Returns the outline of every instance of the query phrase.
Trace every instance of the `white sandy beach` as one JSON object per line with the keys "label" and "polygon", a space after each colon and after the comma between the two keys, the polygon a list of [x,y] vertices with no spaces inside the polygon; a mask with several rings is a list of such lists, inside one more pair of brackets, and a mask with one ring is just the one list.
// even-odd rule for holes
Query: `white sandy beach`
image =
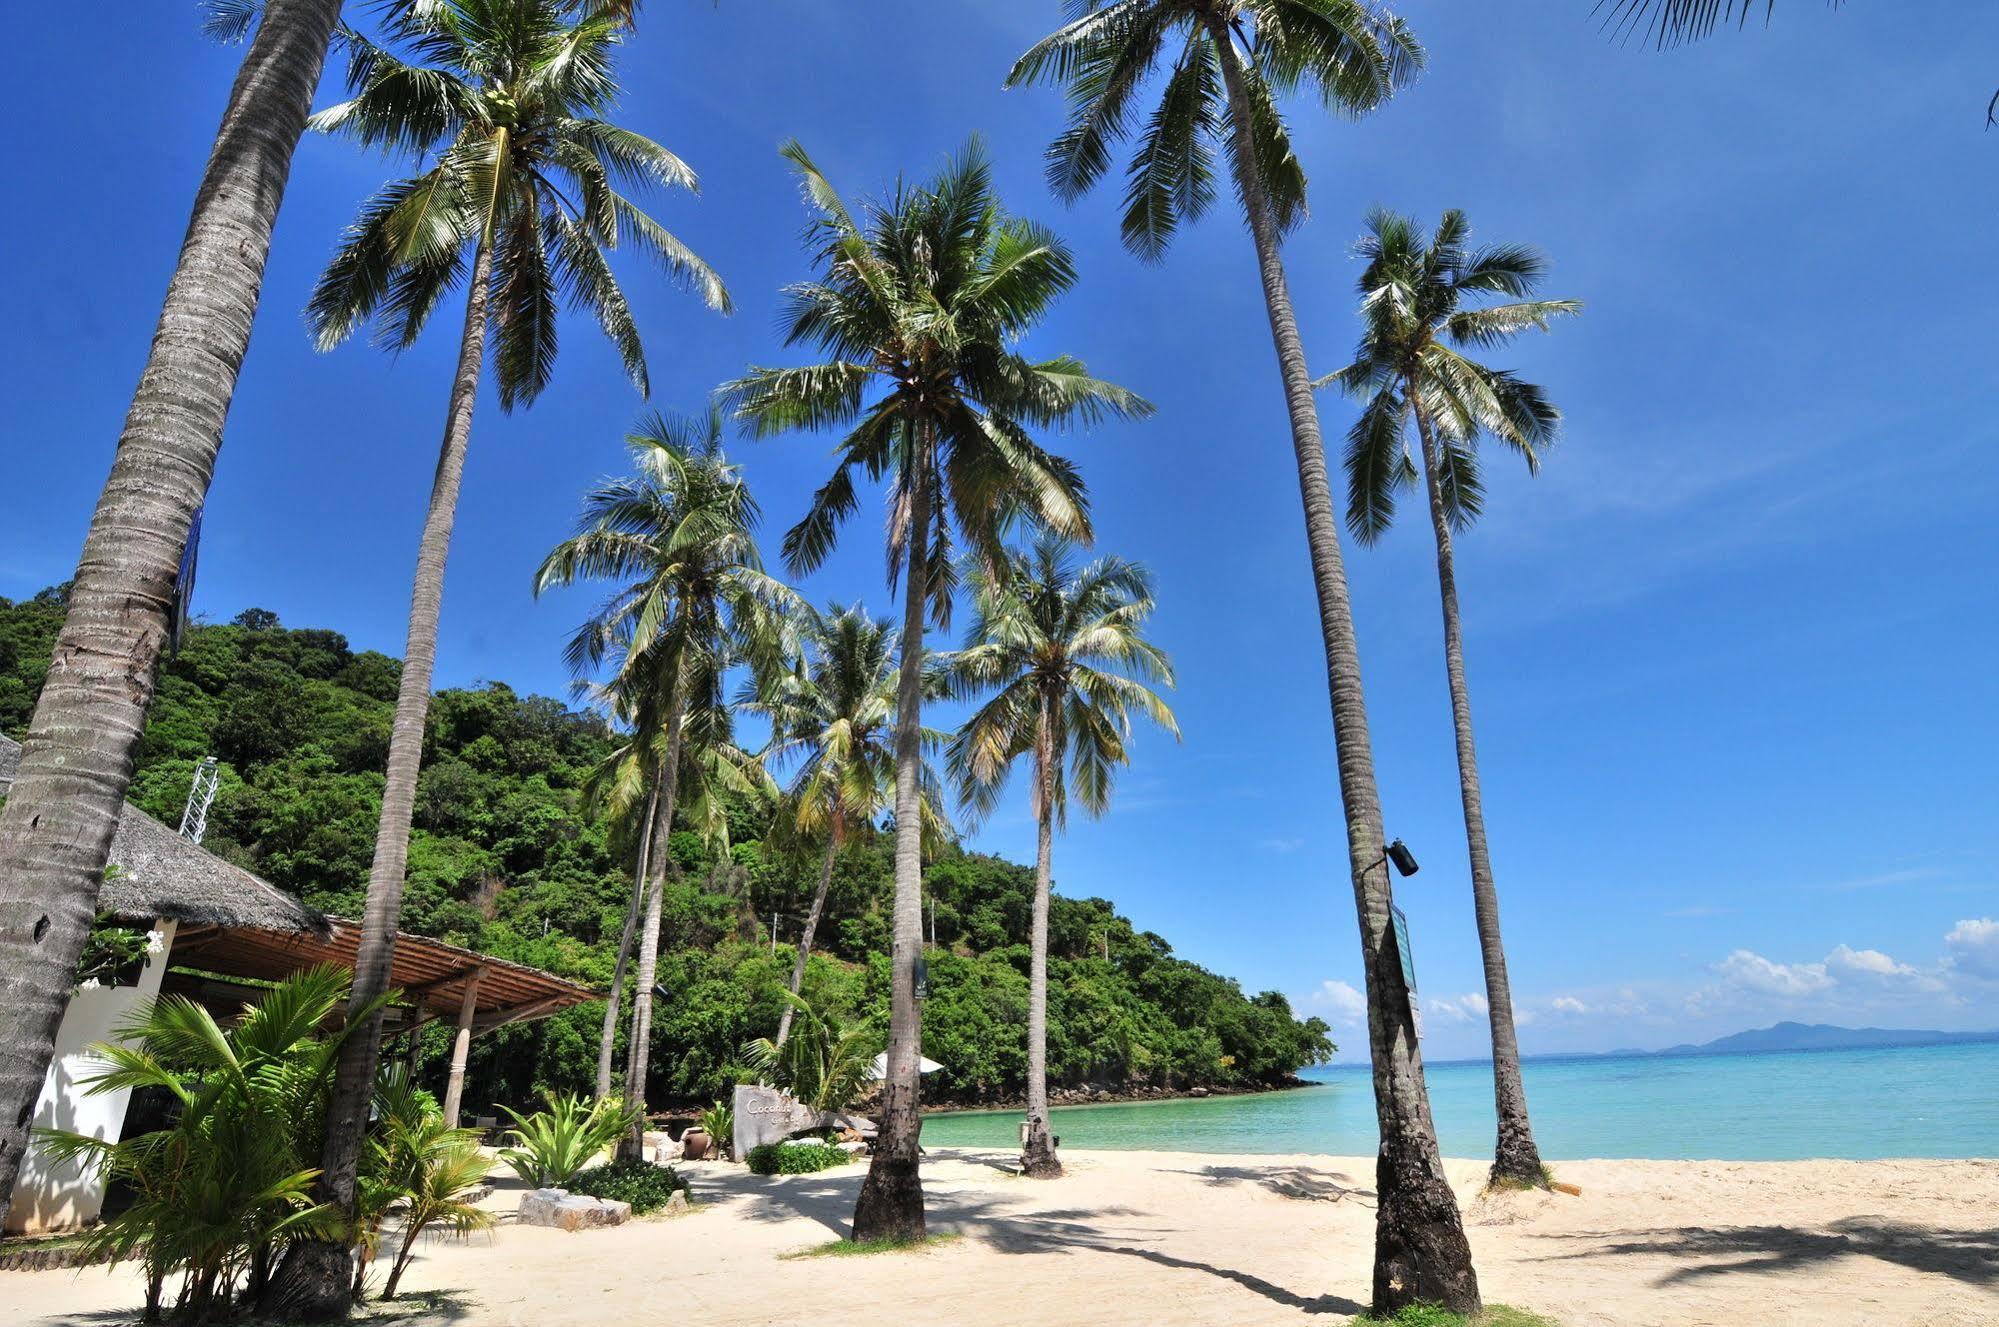
{"label": "white sandy beach", "polygon": [[[613,1324],[950,1324],[1011,1327],[1033,1319],[1098,1325],[1337,1323],[1362,1310],[1369,1288],[1372,1160],[1307,1156],[1235,1157],[1156,1152],[1067,1152],[1068,1179],[1045,1184],[1012,1177],[1001,1153],[940,1150],[925,1165],[932,1229],[965,1237],[922,1252],[830,1260],[781,1258],[842,1234],[864,1169],[858,1165],[810,1177],[754,1178],[738,1166],[690,1165],[700,1211],[581,1235],[503,1225],[488,1237],[430,1245],[405,1281],[411,1293],[443,1292],[410,1321],[556,1327]],[[1999,1160],[1757,1163],[1604,1161],[1562,1162],[1558,1176],[1583,1188],[1582,1198],[1545,1194],[1476,1198],[1482,1164],[1453,1162],[1487,1299],[1539,1311],[1567,1327],[1891,1327],[1988,1327],[1999,1322]],[[115,1324],[141,1299],[136,1272],[94,1270],[0,1274],[0,1322]],[[511,1214],[519,1188],[503,1185],[491,1203]]]}

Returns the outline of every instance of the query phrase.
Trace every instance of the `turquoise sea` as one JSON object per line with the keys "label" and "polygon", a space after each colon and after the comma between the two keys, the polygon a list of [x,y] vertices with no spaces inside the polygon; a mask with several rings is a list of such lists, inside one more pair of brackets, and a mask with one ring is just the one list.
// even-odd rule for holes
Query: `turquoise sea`
{"label": "turquoise sea", "polygon": [[[1752,1160],[1999,1157],[1999,1043],[1936,1047],[1677,1057],[1621,1056],[1536,1058],[1522,1066],[1537,1139],[1549,1160],[1600,1158]],[[1056,1108],[1054,1129],[1069,1148],[1371,1155],[1376,1146],[1371,1083],[1365,1065],[1336,1065],[1309,1070],[1312,1087],[1249,1096]],[[1434,1111],[1445,1155],[1472,1158],[1490,1155],[1494,1139],[1490,1064],[1454,1061],[1425,1066]],[[1017,1139],[1018,1112],[961,1112],[926,1117],[922,1137],[928,1146],[1013,1146]]]}

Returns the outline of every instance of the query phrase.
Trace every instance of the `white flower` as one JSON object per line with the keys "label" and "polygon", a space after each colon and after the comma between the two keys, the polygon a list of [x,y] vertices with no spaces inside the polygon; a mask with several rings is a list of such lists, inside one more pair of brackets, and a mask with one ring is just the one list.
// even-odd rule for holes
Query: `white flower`
{"label": "white flower", "polygon": [[161,931],[156,929],[149,932],[146,938],[145,952],[151,956],[157,956],[165,953],[165,934]]}
{"label": "white flower", "polygon": [[94,977],[89,977],[79,984],[78,990],[96,990],[101,988],[102,984],[98,978]]}

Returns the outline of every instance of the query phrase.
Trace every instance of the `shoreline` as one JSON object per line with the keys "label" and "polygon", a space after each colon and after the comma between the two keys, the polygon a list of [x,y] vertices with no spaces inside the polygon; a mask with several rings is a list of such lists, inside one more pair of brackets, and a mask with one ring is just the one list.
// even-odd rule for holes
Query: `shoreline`
{"label": "shoreline", "polygon": [[[1094,1106],[1178,1102],[1266,1095],[1326,1085],[1294,1076],[1289,1082],[1272,1085],[1212,1087],[1199,1086],[1185,1089],[1144,1088],[1119,1090],[1101,1089],[1050,1089],[1050,1109]],[[1024,1097],[989,1103],[924,1102],[920,1107],[921,1115],[1023,1113],[1027,1107]]]}

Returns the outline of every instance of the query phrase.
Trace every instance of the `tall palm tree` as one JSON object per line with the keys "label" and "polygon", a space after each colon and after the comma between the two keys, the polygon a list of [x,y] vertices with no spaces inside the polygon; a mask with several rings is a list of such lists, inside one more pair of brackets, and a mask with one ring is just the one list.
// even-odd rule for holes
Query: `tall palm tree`
{"label": "tall palm tree", "polygon": [[[1553,317],[1581,312],[1578,301],[1528,299],[1547,266],[1539,253],[1515,245],[1468,249],[1469,225],[1463,212],[1447,211],[1427,241],[1405,217],[1377,210],[1357,251],[1369,261],[1359,281],[1364,331],[1356,362],[1326,378],[1366,403],[1350,434],[1346,463],[1349,482],[1348,526],[1364,545],[1377,541],[1393,517],[1396,490],[1417,479],[1404,434],[1413,425],[1418,437],[1436,547],[1448,677],[1477,926],[1483,959],[1493,1051],[1498,1130],[1492,1180],[1499,1183],[1543,1185],[1546,1173],[1530,1128],[1487,837],[1465,674],[1452,538],[1476,520],[1484,503],[1475,444],[1487,433],[1519,452],[1531,472],[1538,469],[1539,451],[1554,441],[1560,415],[1537,387],[1467,357],[1465,350],[1502,345],[1523,330],[1546,327]],[[1476,306],[1493,295],[1510,302]]]}
{"label": "tall palm tree", "polygon": [[615,823],[629,824],[635,859],[632,888],[618,945],[601,1028],[595,1094],[600,1101],[611,1093],[617,1020],[632,947],[645,905],[653,831],[659,809],[662,772],[655,754],[660,727],[654,716],[656,696],[651,689],[611,687],[588,688],[614,721],[625,725],[629,736],[610,751],[587,774],[580,788],[586,810],[604,809]]}
{"label": "tall palm tree", "polygon": [[225,106],[146,360],[71,585],[67,615],[25,740],[20,769],[0,821],[0,1169],[0,1219],[4,1219],[71,986],[73,969],[85,943],[143,728],[190,526],[205,498],[258,304],[271,235],[340,7],[339,0],[273,0],[251,39]]}
{"label": "tall palm tree", "polygon": [[917,1239],[926,1231],[918,1165],[920,1016],[915,979],[921,944],[921,715],[925,618],[947,624],[954,585],[953,532],[986,560],[997,562],[1008,525],[1022,516],[1079,538],[1090,532],[1083,486],[1071,463],[1041,448],[1030,429],[1151,412],[1134,394],[1091,377],[1072,356],[1031,362],[1013,348],[1076,278],[1071,255],[1049,231],[1002,210],[984,152],[976,141],[922,187],[901,186],[856,219],[800,146],[785,145],[816,218],[812,241],[821,279],[791,286],[785,342],[817,347],[831,358],[799,368],[759,368],[727,389],[742,417],[762,436],[793,429],[841,429],[838,466],[784,542],[787,561],[801,575],[820,565],[857,504],[854,469],[889,482],[889,580],[905,582],[896,717],[895,879],[890,1040],[878,1145],[857,1203],[854,1238]]}
{"label": "tall palm tree", "polygon": [[[613,64],[625,32],[617,12],[567,0],[428,0],[390,15],[383,45],[351,33],[350,99],[313,117],[316,128],[421,159],[428,167],[388,185],[364,207],[317,284],[307,314],[320,348],[332,349],[374,318],[382,343],[400,350],[414,342],[443,297],[462,281],[467,289],[459,355],[415,571],[405,651],[356,971],[354,1000],[370,999],[386,982],[397,922],[434,660],[446,558],[491,329],[493,368],[503,410],[531,403],[551,378],[557,351],[558,296],[592,312],[643,396],[648,386],[643,346],[607,254],[627,240],[720,311],[728,308],[726,292],[711,270],[613,185],[693,187],[693,175],[678,157],[645,137],[606,120],[619,92]],[[337,1204],[352,1209],[355,1169],[379,1039],[374,1027],[345,1049],[329,1116],[323,1182]],[[332,1313],[347,1281],[331,1248],[301,1265],[295,1287],[310,1312]]]}
{"label": "tall palm tree", "polygon": [[[594,673],[616,652],[610,688],[634,726],[631,746],[656,779],[643,893],[646,897],[633,1002],[634,1032],[628,1056],[625,1100],[643,1111],[649,1064],[650,1018],[662,919],[664,879],[672,863],[666,845],[688,784],[706,793],[728,737],[720,694],[723,672],[740,659],[770,668],[790,645],[789,618],[800,606],[792,591],[764,572],[754,534],[760,511],[737,467],[721,452],[721,415],[712,411],[703,419],[654,413],[628,439],[634,473],[602,481],[586,495],[576,534],[553,549],[535,574],[535,592],[588,579],[615,582],[620,587],[572,639],[567,660],[580,675]],[[686,764],[695,758],[704,763],[693,781],[685,777]]]}
{"label": "tall palm tree", "polygon": [[[787,990],[798,997],[832,880],[839,850],[853,828],[867,826],[892,805],[895,783],[893,733],[899,668],[892,620],[875,618],[858,606],[807,615],[802,625],[804,652],[789,670],[756,686],[745,698],[744,709],[768,718],[772,733],[762,759],[778,768],[796,761],[781,822],[784,838],[822,843],[818,880],[801,934]],[[933,846],[948,833],[939,785],[926,762],[921,775],[925,831]],[[780,1051],[789,1038],[797,1005],[787,1000],[773,1044]],[[926,750],[942,747],[945,735],[926,728],[922,740]]]}
{"label": "tall palm tree", "polygon": [[[1070,199],[1091,189],[1109,167],[1112,146],[1136,131],[1138,141],[1128,168],[1123,235],[1140,257],[1158,258],[1179,224],[1201,216],[1215,199],[1215,144],[1226,154],[1252,237],[1288,413],[1327,669],[1350,867],[1361,938],[1380,1149],[1373,1302],[1383,1316],[1409,1303],[1428,1302],[1469,1313],[1480,1303],[1470,1252],[1437,1146],[1410,1002],[1390,931],[1391,889],[1352,615],[1319,420],[1281,253],[1282,236],[1304,216],[1306,184],[1277,103],[1282,94],[1309,87],[1335,114],[1360,114],[1384,102],[1420,68],[1423,52],[1400,20],[1361,0],[1084,0],[1085,13],[1024,53],[1008,77],[1009,85],[1049,82],[1067,87],[1071,124],[1049,149],[1048,174],[1056,193]],[[1175,51],[1156,108],[1136,127],[1131,114],[1169,46]]]}
{"label": "tall palm tree", "polygon": [[976,570],[971,580],[977,612],[962,650],[942,660],[939,679],[947,693],[968,701],[993,693],[960,729],[949,750],[949,765],[966,803],[980,816],[993,810],[1015,759],[1032,754],[1033,776],[1030,802],[1037,824],[1037,852],[1031,932],[1026,1131],[1022,1170],[1032,1177],[1053,1178],[1063,1174],[1048,1125],[1046,1054],[1048,934],[1054,828],[1065,827],[1070,793],[1093,818],[1107,813],[1117,767],[1127,765],[1132,711],[1137,711],[1178,737],[1177,719],[1150,684],[1172,686],[1173,670],[1165,652],[1141,634],[1154,605],[1150,574],[1139,564],[1108,556],[1077,569],[1071,563],[1072,544],[1045,532],[1026,553],[1010,555],[998,568]]}

